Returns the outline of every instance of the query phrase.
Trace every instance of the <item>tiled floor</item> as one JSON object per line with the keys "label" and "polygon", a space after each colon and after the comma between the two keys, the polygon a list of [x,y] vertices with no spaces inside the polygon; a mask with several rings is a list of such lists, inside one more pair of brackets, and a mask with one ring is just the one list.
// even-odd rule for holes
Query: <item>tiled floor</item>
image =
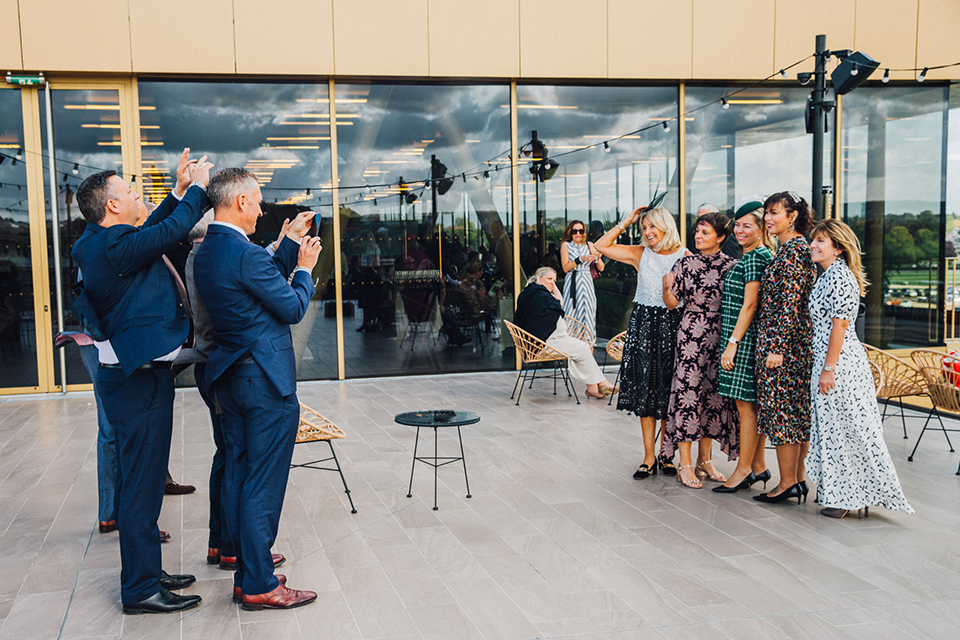
{"label": "tiled floor", "polygon": [[[207,504],[204,485],[212,446],[207,416],[195,391],[178,392],[171,469],[177,479],[200,486],[197,494],[166,498],[160,526],[174,535],[163,551],[167,571],[196,573],[199,582],[185,592],[202,594],[203,606],[184,615],[122,616],[119,605],[117,535],[96,532],[95,409],[90,396],[0,401],[0,638],[334,638],[485,638],[493,640],[537,638],[636,639],[960,638],[960,479],[955,474],[960,453],[950,454],[941,435],[928,432],[913,463],[905,462],[921,423],[909,418],[910,441],[902,440],[899,420],[887,419],[887,438],[907,495],[918,513],[912,516],[876,509],[868,519],[819,517],[815,503],[765,506],[750,499],[754,491],[728,495],[684,488],[669,478],[631,479],[641,445],[637,420],[595,401],[578,405],[539,383],[517,408],[508,398],[513,379],[509,373],[300,385],[300,399],[342,426],[349,437],[336,443],[359,513],[351,515],[335,473],[293,469],[276,549],[289,559],[283,570],[292,586],[319,591],[319,602],[293,611],[242,612],[230,599],[231,575],[205,563]],[[466,499],[460,467],[440,468],[440,511],[433,511],[430,469],[418,464],[413,498],[406,498],[415,430],[395,424],[392,416],[404,410],[447,407],[476,410],[483,421],[463,430],[472,498]],[[321,443],[297,450],[298,461],[324,451]],[[453,449],[456,439],[447,432],[440,441],[441,455]]]}

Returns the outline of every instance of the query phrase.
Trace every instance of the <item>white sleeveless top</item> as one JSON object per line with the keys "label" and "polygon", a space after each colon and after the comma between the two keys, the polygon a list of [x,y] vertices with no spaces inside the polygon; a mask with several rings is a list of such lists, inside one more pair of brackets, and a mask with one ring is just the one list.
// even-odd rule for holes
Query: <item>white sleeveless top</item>
{"label": "white sleeveless top", "polygon": [[654,250],[648,247],[643,251],[639,264],[637,278],[637,285],[634,302],[645,306],[666,308],[663,299],[663,277],[670,271],[677,260],[684,256],[686,250],[682,247],[672,254],[664,255],[657,254]]}

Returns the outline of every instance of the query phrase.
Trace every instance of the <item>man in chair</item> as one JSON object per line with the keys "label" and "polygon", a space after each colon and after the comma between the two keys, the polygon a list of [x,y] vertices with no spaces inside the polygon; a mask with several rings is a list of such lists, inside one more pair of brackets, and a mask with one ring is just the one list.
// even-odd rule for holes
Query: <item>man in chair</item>
{"label": "man in chair", "polygon": [[139,196],[115,171],[103,171],[86,178],[77,190],[76,199],[88,226],[71,251],[83,274],[83,290],[77,310],[97,341],[100,365],[96,383],[106,417],[115,428],[119,492],[117,526],[119,530],[121,558],[121,595],[124,614],[166,613],[198,606],[201,597],[175,595],[169,590],[182,588],[196,581],[192,575],[167,575],[162,569],[158,520],[162,503],[171,440],[174,392],[171,364],[188,335],[190,326],[172,272],[163,256],[181,242],[209,205],[205,191],[211,165],[205,156],[198,161],[188,161],[189,148],[184,150],[178,167],[176,193],[183,195],[180,201],[171,193],[141,228],[134,226],[140,217]]}
{"label": "man in chair", "polygon": [[286,588],[284,576],[274,575],[274,561],[271,548],[275,542],[299,420],[299,405],[296,394],[296,369],[290,325],[302,320],[315,290],[311,272],[320,254],[319,238],[301,238],[307,229],[294,224],[277,244],[274,256],[248,240],[261,216],[261,191],[255,176],[240,168],[229,168],[214,174],[207,190],[216,215],[194,260],[194,276],[197,290],[210,316],[214,340],[204,375],[223,411],[222,426],[227,451],[223,499],[237,563],[233,597],[247,610],[294,608],[315,601],[317,593]]}

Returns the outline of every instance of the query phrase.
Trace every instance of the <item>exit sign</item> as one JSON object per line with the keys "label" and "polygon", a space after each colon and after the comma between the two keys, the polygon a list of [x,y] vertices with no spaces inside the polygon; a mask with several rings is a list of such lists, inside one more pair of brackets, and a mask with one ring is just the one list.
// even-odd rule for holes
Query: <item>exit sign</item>
{"label": "exit sign", "polygon": [[22,86],[36,86],[45,84],[45,79],[43,75],[21,75],[15,76],[8,73],[6,79],[7,84],[10,84]]}

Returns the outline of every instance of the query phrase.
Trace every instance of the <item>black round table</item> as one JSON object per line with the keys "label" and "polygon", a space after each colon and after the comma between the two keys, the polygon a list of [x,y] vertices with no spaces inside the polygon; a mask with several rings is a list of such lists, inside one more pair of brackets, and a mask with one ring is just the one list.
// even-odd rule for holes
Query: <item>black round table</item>
{"label": "black round table", "polygon": [[[433,467],[435,471],[434,494],[434,505],[433,510],[438,510],[437,501],[437,468],[460,460],[463,465],[467,492],[466,497],[471,498],[465,462],[460,426],[478,423],[481,417],[476,413],[465,411],[441,410],[427,410],[402,413],[395,416],[395,422],[403,425],[416,427],[417,431],[410,480],[407,497],[412,497],[412,485],[415,466],[418,461]],[[446,456],[442,457],[438,455],[438,428],[456,427],[460,446],[461,456]],[[425,427],[433,428],[434,432],[435,447],[434,456],[417,456],[420,429]]]}

